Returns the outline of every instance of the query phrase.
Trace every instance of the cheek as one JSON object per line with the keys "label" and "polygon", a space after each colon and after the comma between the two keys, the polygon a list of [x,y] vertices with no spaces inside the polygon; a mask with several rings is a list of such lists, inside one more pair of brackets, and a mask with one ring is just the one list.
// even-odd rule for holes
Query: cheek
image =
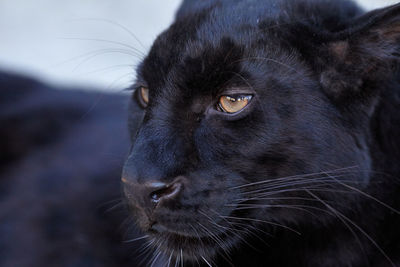
{"label": "cheek", "polygon": [[362,187],[367,186],[370,178],[369,174],[372,168],[372,164],[371,157],[366,138],[363,134],[355,129],[350,131],[346,129],[338,129],[332,132],[330,147],[325,150],[329,152],[329,159],[327,168],[333,169],[338,168],[351,168],[356,175],[352,178]]}
{"label": "cheek", "polygon": [[200,208],[195,213],[200,213],[205,212],[216,222],[221,220],[220,216],[226,216],[230,214],[233,208],[232,203],[235,203],[238,197],[236,187],[244,183],[243,182],[242,178],[233,171],[226,169],[222,170],[215,165],[210,172],[204,171],[197,172],[191,179],[183,200],[184,203],[190,203]]}

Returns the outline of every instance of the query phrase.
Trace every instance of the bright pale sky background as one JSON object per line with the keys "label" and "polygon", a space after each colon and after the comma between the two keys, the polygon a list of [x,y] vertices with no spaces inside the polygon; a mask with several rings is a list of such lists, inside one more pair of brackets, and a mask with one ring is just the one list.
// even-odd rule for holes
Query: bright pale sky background
{"label": "bright pale sky background", "polygon": [[[0,69],[12,70],[33,75],[48,82],[70,86],[81,86],[106,90],[118,91],[130,85],[134,79],[134,68],[141,58],[141,54],[146,53],[155,37],[171,23],[180,0],[0,0]],[[399,2],[399,0],[358,0],[365,8],[370,9],[385,6]]]}

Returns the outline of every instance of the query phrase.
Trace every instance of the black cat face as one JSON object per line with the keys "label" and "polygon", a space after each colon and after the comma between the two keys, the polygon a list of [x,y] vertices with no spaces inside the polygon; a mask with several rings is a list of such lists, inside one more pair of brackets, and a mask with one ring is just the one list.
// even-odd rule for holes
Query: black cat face
{"label": "black cat face", "polygon": [[[369,184],[371,161],[368,145],[368,117],[373,107],[375,92],[367,91],[359,94],[359,90],[367,90],[363,83],[366,78],[352,67],[354,82],[340,75],[345,66],[337,63],[352,50],[351,43],[337,41],[340,37],[323,33],[302,24],[286,25],[275,17],[266,19],[253,18],[247,23],[228,17],[229,21],[217,19],[222,7],[212,6],[200,11],[178,17],[176,22],[157,39],[147,57],[138,69],[138,78],[130,109],[130,130],[132,137],[132,150],[124,168],[123,178],[125,194],[139,226],[167,256],[184,254],[185,259],[205,259],[211,261],[218,251],[227,251],[246,241],[253,229],[273,232],[275,228],[296,232],[291,225],[320,223],[331,219],[323,202],[343,203],[342,210],[358,199],[349,188],[361,189]],[[303,40],[311,36],[315,39]]]}

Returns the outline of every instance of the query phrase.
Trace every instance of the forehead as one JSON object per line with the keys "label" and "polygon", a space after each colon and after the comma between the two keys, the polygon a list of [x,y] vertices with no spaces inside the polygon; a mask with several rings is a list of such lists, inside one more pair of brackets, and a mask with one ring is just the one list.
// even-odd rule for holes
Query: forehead
{"label": "forehead", "polygon": [[257,14],[250,17],[239,16],[240,13],[231,12],[227,15],[219,9],[223,7],[212,7],[178,19],[170,28],[158,37],[151,49],[149,54],[143,62],[138,71],[139,78],[146,82],[152,91],[166,91],[173,83],[174,91],[178,88],[185,89],[189,94],[193,94],[192,90],[199,92],[223,87],[230,83],[249,84],[250,76],[260,76],[267,77],[269,73],[277,73],[277,69],[281,69],[287,73],[289,68],[295,68],[298,63],[292,53],[283,50],[279,38],[271,34],[266,33],[263,29],[269,21],[259,19]]}

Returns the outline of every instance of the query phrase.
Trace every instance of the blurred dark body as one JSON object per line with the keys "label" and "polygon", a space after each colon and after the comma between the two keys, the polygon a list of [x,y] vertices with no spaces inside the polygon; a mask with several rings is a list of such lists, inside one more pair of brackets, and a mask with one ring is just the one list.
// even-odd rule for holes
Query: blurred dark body
{"label": "blurred dark body", "polygon": [[122,243],[125,228],[120,226],[126,217],[121,207],[108,210],[120,202],[120,169],[128,148],[125,114],[125,96],[73,90],[56,90],[34,80],[0,72],[0,267],[41,266],[135,266],[134,248]]}

